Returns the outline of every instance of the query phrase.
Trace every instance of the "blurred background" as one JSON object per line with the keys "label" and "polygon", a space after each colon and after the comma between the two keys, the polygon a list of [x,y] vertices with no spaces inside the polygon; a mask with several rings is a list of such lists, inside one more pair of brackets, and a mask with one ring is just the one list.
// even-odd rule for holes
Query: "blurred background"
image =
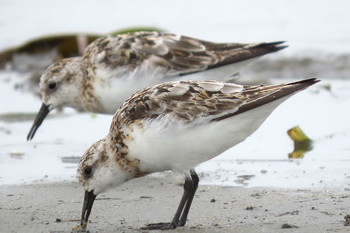
{"label": "blurred background", "polygon": [[126,27],[143,25],[162,28],[169,31],[182,34],[214,41],[244,41],[248,42],[278,40],[287,40],[290,45],[290,49],[283,51],[289,54],[304,51],[314,50],[318,51],[343,53],[350,48],[348,40],[349,36],[348,23],[350,19],[348,12],[349,4],[347,0],[323,1],[307,1],[297,0],[293,2],[273,0],[267,1],[250,0],[246,1],[234,1],[225,0],[216,2],[207,0],[166,2],[159,0],[144,1],[140,0],[124,1],[93,1],[69,0],[55,1],[33,0],[29,1],[19,0],[1,0],[1,45],[2,49],[11,46],[15,46],[27,40],[47,34],[87,32],[93,32],[102,34]]}
{"label": "blurred background", "polygon": [[[198,171],[201,176],[203,183],[236,186],[315,187],[342,186],[349,184],[348,169],[349,165],[350,111],[350,44],[349,15],[350,2],[345,0],[327,1],[284,1],[278,0],[262,1],[256,0],[228,1],[184,1],[141,0],[117,1],[61,0],[57,1],[31,0],[0,0],[0,105],[0,185],[69,180],[75,180],[76,165],[80,157],[91,144],[107,134],[112,116],[78,113],[71,109],[57,112],[47,119],[31,142],[26,142],[26,136],[41,103],[37,90],[37,83],[44,68],[61,54],[53,49],[57,44],[45,50],[26,46],[28,42],[52,38],[67,39],[81,35],[89,35],[93,38],[132,27],[156,28],[214,42],[253,42],[285,40],[290,47],[276,53],[268,55],[241,71],[238,82],[275,83],[313,77],[321,79],[321,83],[291,98],[277,109],[258,131],[244,142],[213,160],[199,166]],[[291,158],[295,143],[287,136],[287,130],[298,125],[313,140],[312,149],[297,158]]]}

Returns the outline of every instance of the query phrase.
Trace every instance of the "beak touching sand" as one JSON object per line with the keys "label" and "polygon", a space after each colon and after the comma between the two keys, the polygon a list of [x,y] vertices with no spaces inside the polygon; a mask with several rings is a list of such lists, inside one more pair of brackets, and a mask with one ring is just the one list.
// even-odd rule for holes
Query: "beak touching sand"
{"label": "beak touching sand", "polygon": [[82,211],[81,220],[81,226],[84,230],[85,229],[89,218],[89,216],[91,212],[94,201],[96,197],[96,195],[94,195],[93,190],[89,192],[87,191],[85,191],[83,207]]}
{"label": "beak touching sand", "polygon": [[27,136],[27,141],[30,141],[34,136],[37,130],[42,123],[46,116],[47,116],[51,109],[50,110],[50,105],[45,105],[47,104],[42,103],[42,105],[38,113],[30,130]]}

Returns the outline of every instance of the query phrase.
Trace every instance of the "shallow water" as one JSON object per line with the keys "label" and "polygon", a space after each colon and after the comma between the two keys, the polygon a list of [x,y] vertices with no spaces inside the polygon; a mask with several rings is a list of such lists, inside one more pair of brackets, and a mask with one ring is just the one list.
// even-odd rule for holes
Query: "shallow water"
{"label": "shallow water", "polygon": [[[220,156],[199,166],[197,170],[201,177],[202,183],[241,186],[311,187],[340,186],[348,182],[349,177],[350,151],[349,141],[350,133],[350,91],[349,71],[350,31],[348,27],[350,2],[343,0],[333,2],[307,1],[284,2],[273,0],[267,3],[256,0],[248,1],[222,1],[218,4],[209,0],[193,1],[179,1],[175,3],[152,1],[152,8],[148,10],[150,2],[141,1],[129,1],[123,5],[115,1],[107,1],[103,4],[93,2],[64,0],[51,3],[35,0],[30,2],[22,0],[2,0],[0,10],[0,49],[16,45],[34,37],[55,33],[72,32],[91,32],[106,33],[124,27],[139,25],[148,25],[207,40],[247,42],[279,40],[287,40],[290,47],[276,54],[267,56],[273,59],[260,60],[260,65],[253,65],[242,74],[242,79],[266,77],[277,78],[269,82],[287,82],[286,78],[299,79],[312,76],[321,78],[322,82],[294,96],[281,105],[268,119],[259,130],[244,142],[226,152]],[[70,109],[65,109],[63,113],[50,114],[38,131],[33,141],[27,143],[26,138],[33,119],[42,104],[38,98],[27,92],[14,91],[14,86],[26,79],[27,75],[14,72],[0,72],[0,185],[67,180],[74,180],[77,161],[88,147],[107,133],[112,116],[77,113]],[[303,159],[289,160],[288,155],[293,149],[293,143],[285,132],[298,124],[314,142],[314,149],[306,154]]]}

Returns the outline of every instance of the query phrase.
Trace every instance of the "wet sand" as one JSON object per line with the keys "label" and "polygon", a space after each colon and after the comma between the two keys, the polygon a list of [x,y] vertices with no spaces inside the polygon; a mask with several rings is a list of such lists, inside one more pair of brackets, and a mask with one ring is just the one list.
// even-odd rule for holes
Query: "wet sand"
{"label": "wet sand", "polygon": [[[174,232],[296,232],[350,232],[350,226],[344,226],[344,216],[350,213],[349,207],[350,203],[349,187],[297,189],[282,189],[265,187],[259,188],[242,188],[200,185],[193,203],[186,226],[171,231]],[[147,232],[138,229],[148,223],[162,222],[171,220],[182,195],[182,181],[181,177],[168,175],[168,177],[145,177],[131,181],[107,193],[99,195],[93,207],[88,228],[89,232]],[[70,232],[78,223],[82,206],[83,196],[83,190],[79,183],[73,182],[23,185],[15,186],[0,186],[0,232]]]}

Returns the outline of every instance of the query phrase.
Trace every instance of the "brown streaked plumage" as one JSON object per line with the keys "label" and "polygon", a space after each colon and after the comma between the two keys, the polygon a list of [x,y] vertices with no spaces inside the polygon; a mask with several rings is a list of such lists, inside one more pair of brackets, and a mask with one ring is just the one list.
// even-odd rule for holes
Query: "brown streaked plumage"
{"label": "brown streaked plumage", "polygon": [[57,107],[72,107],[79,111],[85,111],[109,114],[113,114],[126,98],[142,88],[165,82],[180,80],[203,80],[215,78],[217,80],[227,80],[242,67],[254,59],[269,53],[275,52],[285,48],[284,41],[253,43],[215,43],[166,32],[137,32],[113,36],[108,36],[97,39],[87,47],[83,55],[79,57],[64,59],[51,65],[43,75],[40,82],[40,88],[43,104],[27,137],[28,141],[32,139],[36,131],[50,111]]}
{"label": "brown streaked plumage", "polygon": [[169,170],[181,171],[186,173],[183,197],[172,221],[168,223],[149,224],[144,229],[148,230],[159,229],[169,229],[184,226],[187,220],[187,216],[200,179],[193,169],[199,164],[217,156],[226,150],[245,140],[248,136],[255,132],[276,107],[289,97],[298,92],[318,82],[316,79],[308,79],[291,83],[266,86],[245,86],[215,81],[180,81],[161,84],[143,89],[133,95],[118,109],[113,118],[109,132],[107,136],[90,147],[81,158],[78,169],[78,178],[85,190],[85,194],[80,227],[85,229],[96,195],[109,189],[118,186],[131,179],[143,176],[151,173]]}
{"label": "brown streaked plumage", "polygon": [[84,58],[92,64],[96,64],[93,70],[98,69],[100,65],[104,67],[114,68],[123,66],[125,70],[131,71],[137,68],[138,66],[147,61],[151,67],[157,67],[162,70],[167,76],[176,75],[182,75],[214,68],[250,59],[286,48],[287,46],[281,45],[285,41],[255,43],[251,44],[237,43],[215,43],[170,33],[162,32],[136,32],[115,36],[109,36],[98,39],[93,42],[93,46],[90,45],[86,50]]}
{"label": "brown streaked plumage", "polygon": [[274,85],[268,86],[259,85],[255,86],[243,86],[230,83],[225,83],[214,81],[183,81],[166,83],[147,88],[138,92],[126,101],[117,112],[113,120],[112,126],[122,122],[128,125],[132,124],[137,120],[153,119],[167,115],[171,115],[171,117],[189,124],[193,122],[198,118],[206,118],[212,121],[218,121],[268,103],[275,100],[291,94],[298,90],[308,87],[310,84],[310,80],[306,80],[295,83]]}

